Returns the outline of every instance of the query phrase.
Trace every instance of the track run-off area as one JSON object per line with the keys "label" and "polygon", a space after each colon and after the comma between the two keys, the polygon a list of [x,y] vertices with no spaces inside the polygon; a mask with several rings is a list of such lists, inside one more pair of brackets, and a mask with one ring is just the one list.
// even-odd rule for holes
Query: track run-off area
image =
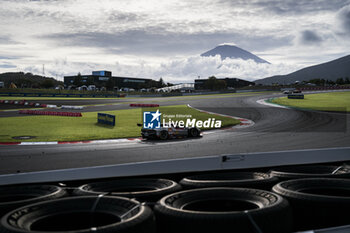
{"label": "track run-off area", "polygon": [[[68,105],[84,106],[84,110],[73,110],[71,111],[90,112],[129,109],[129,103],[154,103],[162,106],[179,105],[188,105],[201,110],[250,120],[255,123],[247,127],[237,127],[205,132],[202,137],[193,139],[178,139],[162,141],[148,140],[105,140],[98,143],[57,144],[57,143],[33,145],[0,145],[0,174],[20,173],[35,171],[120,164],[137,162],[209,156],[215,155],[295,150],[343,147],[350,147],[349,114],[341,113],[301,110],[293,108],[281,108],[274,106],[264,105],[258,100],[280,97],[281,93],[266,92],[256,93],[230,94],[201,96],[179,97],[144,98],[106,99],[39,99],[34,101],[45,104]],[[18,116],[17,111],[0,111],[0,117]]]}

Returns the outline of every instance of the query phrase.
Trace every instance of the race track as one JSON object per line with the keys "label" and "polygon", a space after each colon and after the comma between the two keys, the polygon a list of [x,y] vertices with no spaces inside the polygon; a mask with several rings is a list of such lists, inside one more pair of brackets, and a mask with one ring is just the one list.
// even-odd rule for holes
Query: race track
{"label": "race track", "polygon": [[[210,97],[185,98],[177,97],[152,99],[152,103],[157,103],[164,105],[189,104],[193,107],[213,112],[251,119],[256,123],[252,126],[247,128],[234,128],[206,134],[202,137],[197,139],[180,139],[168,141],[133,141],[122,143],[43,145],[21,146],[0,146],[0,174],[70,168],[116,164],[135,162],[215,155],[290,150],[341,147],[350,146],[349,119],[348,114],[304,111],[265,106],[255,102],[260,99],[276,96],[275,94],[255,94],[251,94]],[[150,103],[149,99],[124,99],[126,100],[90,101],[65,101],[65,104],[77,105],[96,104],[108,104],[103,106],[88,106],[84,111],[97,111],[129,108],[127,103],[137,101]]]}

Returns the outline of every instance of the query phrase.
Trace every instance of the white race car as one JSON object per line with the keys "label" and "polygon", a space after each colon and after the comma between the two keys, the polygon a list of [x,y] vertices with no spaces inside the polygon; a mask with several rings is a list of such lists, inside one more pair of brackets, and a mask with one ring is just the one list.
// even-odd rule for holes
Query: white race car
{"label": "white race car", "polygon": [[195,127],[191,128],[181,127],[169,127],[166,125],[161,125],[161,128],[149,129],[142,128],[141,131],[142,138],[147,139],[159,139],[163,140],[172,138],[187,137],[199,137],[201,130]]}

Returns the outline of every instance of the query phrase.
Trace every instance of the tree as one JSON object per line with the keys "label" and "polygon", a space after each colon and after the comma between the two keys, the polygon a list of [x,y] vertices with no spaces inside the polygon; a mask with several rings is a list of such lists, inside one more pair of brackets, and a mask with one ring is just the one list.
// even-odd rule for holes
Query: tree
{"label": "tree", "polygon": [[345,82],[345,84],[350,84],[350,80],[349,77],[346,77]]}
{"label": "tree", "polygon": [[166,85],[163,80],[162,77],[161,77],[158,82],[160,84],[157,86],[161,88],[166,86]]}
{"label": "tree", "polygon": [[82,84],[82,78],[80,73],[80,71],[74,79],[73,84],[76,86],[81,86]]}
{"label": "tree", "polygon": [[323,86],[328,83],[326,82],[329,80],[321,79],[313,79],[308,81],[310,82],[308,83],[312,83],[315,84],[319,86]]}
{"label": "tree", "polygon": [[41,87],[49,89],[47,88],[51,88],[54,87],[54,83],[53,80],[49,79],[44,80],[41,84]]}
{"label": "tree", "polygon": [[343,85],[345,82],[343,78],[339,78],[336,80],[336,84],[341,85]]}
{"label": "tree", "polygon": [[334,81],[330,80],[326,80],[326,84],[329,85],[334,85],[336,83]]}

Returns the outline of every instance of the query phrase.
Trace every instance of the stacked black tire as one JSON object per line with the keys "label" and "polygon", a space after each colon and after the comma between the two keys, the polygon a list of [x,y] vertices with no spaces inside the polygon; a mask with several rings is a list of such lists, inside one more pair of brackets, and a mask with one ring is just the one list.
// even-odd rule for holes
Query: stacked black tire
{"label": "stacked black tire", "polygon": [[146,233],[151,233],[155,232],[155,226],[153,214],[150,208],[142,205],[137,201],[120,197],[98,197],[90,196],[88,197],[72,197],[56,200],[41,202],[19,208],[5,215],[1,220],[0,232],[10,232],[14,233],[27,232],[34,232],[38,231],[43,232],[97,232]]}
{"label": "stacked black tire", "polygon": [[74,194],[77,195],[99,195],[103,194],[105,195],[120,196],[130,198],[134,198],[141,202],[155,202],[164,196],[168,194],[173,193],[181,189],[181,186],[175,182],[171,180],[165,179],[158,179],[149,178],[145,179],[126,179],[114,180],[102,182],[96,182],[83,185],[77,188]]}
{"label": "stacked black tire", "polygon": [[292,226],[292,221],[290,209],[288,202],[283,198],[276,194],[262,190],[238,188],[204,188],[188,190],[171,194],[161,199],[155,206],[155,211],[157,222],[158,232],[165,233],[201,233],[218,232],[222,233],[237,232],[244,233],[261,232],[278,233],[282,232],[286,233],[291,232]]}
{"label": "stacked black tire", "polygon": [[23,206],[42,201],[50,200],[60,198],[66,196],[67,194],[65,190],[57,186],[51,185],[25,185],[21,186],[8,186],[0,187],[0,217],[12,210]]}
{"label": "stacked black tire", "polygon": [[[150,202],[156,201],[165,195],[180,190],[180,186],[175,182],[163,179],[125,179],[113,181],[99,182],[83,185],[70,193],[76,197],[68,197],[67,192],[63,189],[59,187],[42,185],[32,186],[4,187],[0,188],[0,210],[3,215],[0,222],[0,232],[33,232],[37,231],[46,232],[109,232],[132,233],[152,233],[156,232],[155,220],[152,209],[142,201]],[[73,188],[66,188],[70,190]]]}
{"label": "stacked black tire", "polygon": [[294,230],[298,231],[327,228],[350,224],[349,212],[350,206],[350,178],[350,166],[345,166],[316,165],[318,166],[298,166],[277,168],[271,171],[271,174],[283,181],[273,187],[272,191],[287,199],[292,207],[294,223]]}
{"label": "stacked black tire", "polygon": [[350,219],[347,211],[350,206],[350,178],[350,168],[346,166],[321,166],[298,166],[275,168],[268,173],[256,172],[231,172],[209,173],[185,177],[178,183],[171,180],[150,178],[144,179],[120,179],[89,183],[72,188],[62,188],[51,185],[29,185],[13,187],[0,187],[0,233],[20,232],[27,233],[36,231],[47,232],[92,232],[153,233],[210,233],[214,232],[223,233],[229,232],[252,233],[284,233],[350,224]]}

